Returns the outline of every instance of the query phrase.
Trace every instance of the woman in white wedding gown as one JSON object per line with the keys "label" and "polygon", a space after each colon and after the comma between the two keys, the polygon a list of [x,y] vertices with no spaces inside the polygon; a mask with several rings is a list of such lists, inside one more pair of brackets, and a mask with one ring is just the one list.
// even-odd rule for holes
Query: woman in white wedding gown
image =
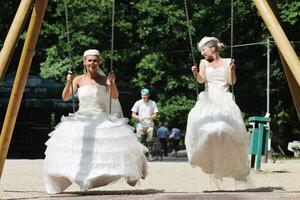
{"label": "woman in white wedding gown", "polygon": [[[71,96],[72,90],[71,84],[73,84],[73,90],[77,91],[79,100],[79,108],[77,112],[66,117],[63,117],[61,122],[57,125],[54,131],[50,133],[50,139],[46,142],[47,148],[45,152],[44,169],[44,173],[45,185],[47,193],[60,193],[73,183],[78,184],[82,190],[86,190],[97,187],[104,186],[123,177],[129,185],[134,186],[140,179],[144,179],[147,174],[147,161],[144,153],[147,149],[143,145],[139,143],[135,135],[131,126],[127,125],[127,119],[122,117],[122,111],[118,99],[119,94],[115,82],[115,77],[113,73],[105,76],[99,67],[100,58],[98,50],[87,50],[84,54],[83,61],[86,73],[75,78],[69,73],[67,77],[67,83],[64,89],[62,96],[64,100],[68,100]],[[110,89],[112,98],[111,107],[111,114],[108,113],[110,94],[109,94]]]}
{"label": "woman in white wedding gown", "polygon": [[196,45],[204,58],[200,63],[199,72],[196,66],[192,66],[192,72],[196,75],[198,83],[205,83],[205,90],[199,94],[196,104],[189,113],[188,118],[186,132],[185,141],[189,162],[192,166],[197,166],[201,168],[203,172],[213,175],[213,177],[221,179],[227,177],[237,180],[245,180],[249,174],[250,170],[247,152],[248,142],[248,138],[247,133],[241,113],[240,109],[233,100],[233,95],[229,91],[230,84],[235,84],[236,80],[235,70],[235,66],[231,59],[225,59],[220,57],[219,52],[224,49],[224,45],[215,37],[205,37]]}

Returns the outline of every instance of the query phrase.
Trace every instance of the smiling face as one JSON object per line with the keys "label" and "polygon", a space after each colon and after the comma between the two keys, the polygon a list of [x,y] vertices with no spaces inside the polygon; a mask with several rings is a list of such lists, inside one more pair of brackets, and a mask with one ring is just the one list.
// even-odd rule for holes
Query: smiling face
{"label": "smiling face", "polygon": [[149,100],[149,94],[147,94],[141,93],[141,97],[145,103],[146,102]]}
{"label": "smiling face", "polygon": [[95,55],[87,55],[86,57],[85,55],[83,62],[87,73],[88,73],[92,75],[96,74],[97,73],[97,69],[100,63],[100,61],[99,56]]}
{"label": "smiling face", "polygon": [[201,55],[205,58],[204,59],[210,62],[213,61],[215,54],[216,56],[215,47],[213,47],[209,44],[207,44],[201,48],[200,51]]}

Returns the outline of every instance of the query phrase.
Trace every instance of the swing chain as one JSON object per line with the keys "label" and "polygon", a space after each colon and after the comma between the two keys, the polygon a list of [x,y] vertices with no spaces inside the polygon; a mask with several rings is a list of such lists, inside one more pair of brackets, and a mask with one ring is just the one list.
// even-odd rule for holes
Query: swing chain
{"label": "swing chain", "polygon": [[[230,38],[231,36],[230,43],[231,43],[230,48],[230,55],[231,63],[235,62],[234,61],[233,56],[233,38],[234,40],[233,36],[234,32],[233,33],[234,20],[233,22],[234,14],[234,6],[233,2],[234,4],[233,0],[231,0],[231,19],[230,23],[231,25],[231,29]],[[234,92],[233,77],[232,72],[231,75],[231,90],[233,98],[234,99],[235,99],[234,96]]]}
{"label": "swing chain", "polygon": [[[114,73],[113,68],[113,64],[114,48],[114,34],[115,18],[115,0],[112,0],[112,8],[111,25],[111,52],[110,69],[110,73]],[[110,91],[109,108],[109,112],[111,115],[112,99],[112,86],[110,83]]]}
{"label": "swing chain", "polygon": [[114,48],[114,34],[115,18],[115,0],[112,0],[112,17],[111,21],[112,19],[111,24],[112,22],[111,27],[111,54],[110,67],[110,71],[113,72],[113,64]]}
{"label": "swing chain", "polygon": [[65,17],[66,29],[66,35],[68,48],[66,49],[68,49],[69,65],[69,70],[71,70],[71,53],[70,48],[71,50],[70,38],[69,33],[70,35],[69,28],[69,18],[68,14],[67,1],[69,0],[64,0]]}
{"label": "swing chain", "polygon": [[[72,64],[71,59],[72,61],[71,52],[71,45],[70,38],[69,25],[69,21],[68,10],[67,6],[68,2],[67,1],[69,0],[64,0],[65,17],[66,33],[67,41],[68,57],[69,62],[68,67],[68,73],[72,74],[71,67]],[[71,87],[72,103],[73,113],[75,113],[75,105],[74,92],[73,83],[71,80]]]}
{"label": "swing chain", "polygon": [[[193,65],[197,65],[196,61],[195,63],[195,58],[193,48],[193,44],[191,31],[189,15],[188,10],[187,4],[187,0],[184,0],[184,5],[186,18],[187,28],[188,28],[189,40],[191,52],[192,59]],[[197,74],[194,74],[196,89],[196,94],[198,97],[199,91],[197,79]]]}

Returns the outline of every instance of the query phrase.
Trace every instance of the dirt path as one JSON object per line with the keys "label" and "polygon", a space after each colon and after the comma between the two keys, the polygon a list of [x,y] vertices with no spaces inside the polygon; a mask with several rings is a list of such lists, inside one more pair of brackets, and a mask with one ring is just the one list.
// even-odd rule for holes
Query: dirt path
{"label": "dirt path", "polygon": [[218,190],[210,180],[207,174],[205,174],[198,168],[191,168],[187,162],[180,161],[158,162],[149,162],[149,175],[146,179],[141,181],[139,186],[131,187],[122,181],[120,181],[112,185],[95,189],[85,193],[81,192],[77,185],[73,185],[67,189],[65,193],[58,195],[49,195],[44,192],[42,168],[42,160],[7,160],[5,166],[0,183],[0,199],[101,199],[150,199],[209,199],[279,199],[300,199],[300,160],[286,160],[273,163],[262,164],[262,172],[252,172],[249,184],[237,184],[230,180],[225,180],[219,183],[224,191]]}

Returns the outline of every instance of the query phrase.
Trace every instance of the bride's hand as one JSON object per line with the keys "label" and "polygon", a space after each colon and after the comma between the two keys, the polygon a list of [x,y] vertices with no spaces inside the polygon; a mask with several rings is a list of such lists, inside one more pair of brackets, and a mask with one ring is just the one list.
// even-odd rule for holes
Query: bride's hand
{"label": "bride's hand", "polygon": [[234,59],[232,59],[230,64],[229,65],[229,69],[232,71],[236,69],[236,66],[234,62]]}
{"label": "bride's hand", "polygon": [[106,84],[109,85],[114,85],[115,83],[116,78],[114,73],[112,72],[110,72],[107,77],[107,79]]}
{"label": "bride's hand", "polygon": [[192,70],[193,73],[198,73],[198,70],[196,66],[192,66],[191,70]]}
{"label": "bride's hand", "polygon": [[66,78],[68,84],[71,84],[73,82],[74,76],[72,72],[70,71],[69,70]]}

